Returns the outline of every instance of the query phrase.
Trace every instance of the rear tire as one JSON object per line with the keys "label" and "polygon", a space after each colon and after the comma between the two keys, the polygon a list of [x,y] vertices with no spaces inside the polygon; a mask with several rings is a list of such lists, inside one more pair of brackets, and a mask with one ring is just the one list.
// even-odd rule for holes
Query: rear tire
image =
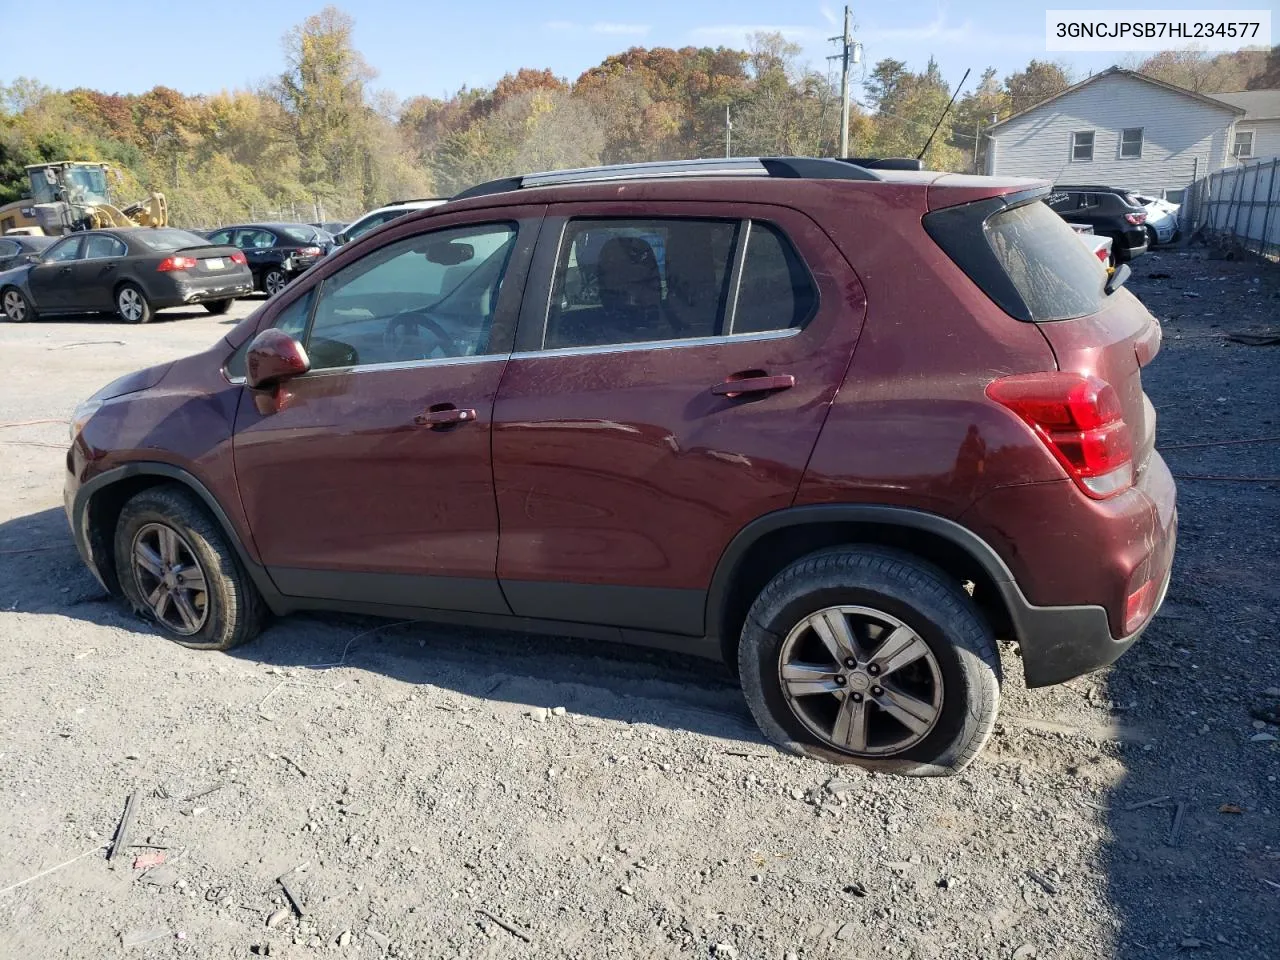
{"label": "rear tire", "polygon": [[118,288],[115,295],[116,310],[119,317],[127,323],[142,324],[149,322],[153,316],[153,310],[145,294],[140,287],[132,283],[125,283]]}
{"label": "rear tire", "polygon": [[138,614],[156,624],[169,639],[191,649],[226,651],[250,640],[259,632],[267,614],[264,601],[217,523],[192,493],[177,485],[165,485],[146,489],[128,501],[121,512],[115,531],[114,550],[117,576],[126,600]]}
{"label": "rear tire", "polygon": [[234,302],[233,298],[209,301],[203,304],[204,308],[211,314],[216,315],[221,315],[227,313]]}
{"label": "rear tire", "polygon": [[262,288],[269,296],[273,296],[282,290],[288,283],[288,278],[282,270],[274,268],[270,268],[263,275]]}
{"label": "rear tire", "polygon": [[774,577],[755,601],[745,623],[738,652],[739,671],[746,700],[761,729],[772,742],[790,752],[832,762],[909,776],[941,776],[959,773],[976,757],[991,734],[999,708],[1000,662],[992,631],[967,595],[942,572],[906,554],[873,547],[846,547],[820,552],[798,560]]}
{"label": "rear tire", "polygon": [[9,321],[19,323],[38,319],[37,315],[31,304],[22,291],[15,287],[6,287],[0,295],[0,306]]}
{"label": "rear tire", "polygon": [[1147,239],[1149,248],[1154,248],[1158,243],[1158,237],[1156,232],[1152,226],[1146,226]]}

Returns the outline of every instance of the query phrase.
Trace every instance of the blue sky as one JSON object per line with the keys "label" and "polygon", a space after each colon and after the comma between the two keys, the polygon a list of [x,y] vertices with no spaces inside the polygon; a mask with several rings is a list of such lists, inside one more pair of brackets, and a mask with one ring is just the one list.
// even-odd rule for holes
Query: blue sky
{"label": "blue sky", "polygon": [[[545,67],[571,79],[609,55],[632,46],[743,45],[751,30],[778,30],[804,47],[806,60],[822,70],[834,48],[825,38],[838,34],[843,4],[790,0],[649,0],[643,3],[609,4],[579,0],[444,2],[437,0],[349,0],[337,4],[356,18],[356,45],[379,74],[375,85],[402,98],[419,94],[442,95],[463,86],[489,85],[518,66]],[[0,83],[28,75],[56,88],[84,86],[109,92],[136,93],[164,84],[187,93],[208,93],[265,80],[282,69],[281,38],[289,28],[323,7],[323,0],[270,0],[264,3],[178,4],[165,7],[150,0],[114,0],[107,9],[95,0],[65,0],[52,21],[48,3],[0,0],[6,37],[0,62]],[[1044,46],[1044,9],[1124,7],[1134,9],[1270,7],[1255,0],[1210,0],[1073,4],[1059,0],[1040,5],[1013,0],[942,4],[854,2],[856,37],[865,45],[865,67],[890,56],[920,69],[933,54],[953,85],[972,66],[971,84],[988,64],[1007,74],[1034,57],[1056,59]],[[1123,53],[1059,55],[1081,76],[1123,59]]]}

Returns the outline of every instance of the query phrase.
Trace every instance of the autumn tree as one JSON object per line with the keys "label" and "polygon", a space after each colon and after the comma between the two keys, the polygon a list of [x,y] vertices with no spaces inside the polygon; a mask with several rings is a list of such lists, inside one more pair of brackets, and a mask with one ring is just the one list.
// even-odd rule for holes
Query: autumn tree
{"label": "autumn tree", "polygon": [[331,199],[357,188],[352,174],[362,167],[360,155],[361,137],[365,129],[365,90],[375,74],[352,45],[353,18],[330,5],[289,32],[284,39],[286,67],[274,90],[285,114],[290,133],[298,151],[302,183],[316,198]]}
{"label": "autumn tree", "polygon": [[987,140],[984,131],[991,125],[993,116],[1007,115],[1007,95],[999,80],[996,69],[989,66],[981,75],[978,85],[961,96],[955,105],[951,139],[951,144],[964,153],[969,160],[964,168],[972,172],[982,172],[985,168],[985,159]]}
{"label": "autumn tree", "polygon": [[1251,83],[1266,72],[1268,53],[1263,50],[1229,52],[1214,55],[1198,49],[1163,50],[1136,64],[1136,72],[1199,93],[1233,92],[1248,89]]}
{"label": "autumn tree", "polygon": [[1023,111],[1067,89],[1073,82],[1064,66],[1058,63],[1032,59],[1023,70],[1014,72],[1005,78],[1004,85],[1007,97],[1007,109],[1010,114]]}
{"label": "autumn tree", "polygon": [[912,72],[902,61],[886,59],[877,63],[866,86],[871,105],[875,107],[874,122],[865,149],[859,144],[858,154],[889,157],[916,157],[924,147],[936,125],[938,130],[922,158],[929,169],[958,170],[964,163],[963,153],[952,144],[954,119],[947,109],[952,94],[936,61],[931,58],[923,72]]}
{"label": "autumn tree", "polygon": [[831,155],[836,151],[839,117],[838,96],[825,77],[810,70],[798,61],[803,48],[775,32],[758,32],[749,38],[748,66],[752,83],[734,122],[737,152],[744,155]]}

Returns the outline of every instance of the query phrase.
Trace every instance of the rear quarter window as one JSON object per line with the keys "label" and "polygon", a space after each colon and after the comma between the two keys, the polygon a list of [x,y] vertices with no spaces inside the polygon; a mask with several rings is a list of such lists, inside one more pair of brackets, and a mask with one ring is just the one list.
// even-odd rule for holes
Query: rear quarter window
{"label": "rear quarter window", "polygon": [[1100,262],[1085,246],[1073,230],[1043,204],[1036,202],[999,212],[988,219],[985,229],[986,239],[1002,268],[1022,297],[1034,321],[1046,321],[1079,317],[1097,312],[1101,308],[1106,274]]}
{"label": "rear quarter window", "polygon": [[1011,316],[1024,321],[1041,322],[1071,319],[1099,312],[1105,299],[1106,270],[1067,223],[1044,203],[1036,200],[1009,207],[1002,198],[938,210],[925,216],[925,230],[980,289]]}

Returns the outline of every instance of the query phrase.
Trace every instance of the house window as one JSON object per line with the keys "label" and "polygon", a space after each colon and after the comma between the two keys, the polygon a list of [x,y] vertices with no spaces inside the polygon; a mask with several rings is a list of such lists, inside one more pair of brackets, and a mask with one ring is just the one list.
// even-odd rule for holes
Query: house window
{"label": "house window", "polygon": [[1094,131],[1084,131],[1072,133],[1072,148],[1071,157],[1072,161],[1092,161],[1094,145]]}
{"label": "house window", "polygon": [[1127,128],[1122,130],[1120,145],[1120,159],[1134,159],[1141,158],[1142,153],[1144,128]]}
{"label": "house window", "polygon": [[1246,159],[1253,157],[1254,137],[1254,131],[1237,131],[1235,134],[1232,155],[1238,159]]}

